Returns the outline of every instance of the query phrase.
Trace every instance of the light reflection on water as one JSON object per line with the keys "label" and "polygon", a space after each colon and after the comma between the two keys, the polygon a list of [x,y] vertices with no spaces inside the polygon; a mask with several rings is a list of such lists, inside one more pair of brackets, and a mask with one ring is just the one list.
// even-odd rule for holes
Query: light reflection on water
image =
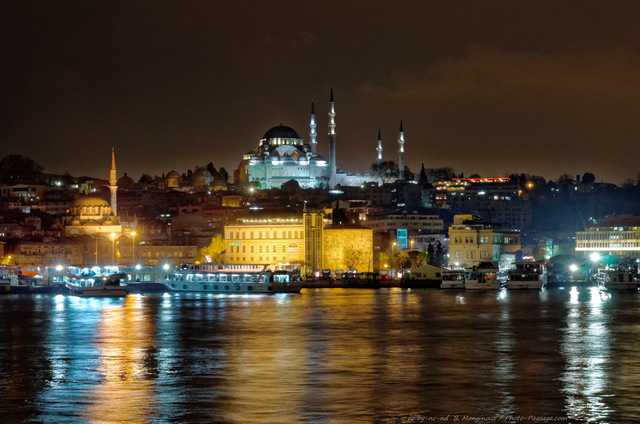
{"label": "light reflection on water", "polygon": [[130,295],[123,299],[85,299],[65,296],[9,295],[0,297],[0,408],[11,411],[17,422],[91,422],[366,423],[426,422],[431,418],[465,423],[464,415],[500,419],[504,422],[534,422],[516,417],[559,418],[566,422],[629,422],[640,417],[636,393],[640,383],[640,355],[634,347],[640,331],[639,293],[607,293],[586,289],[510,292],[478,292],[394,289],[371,290],[325,289],[304,290],[300,295]]}

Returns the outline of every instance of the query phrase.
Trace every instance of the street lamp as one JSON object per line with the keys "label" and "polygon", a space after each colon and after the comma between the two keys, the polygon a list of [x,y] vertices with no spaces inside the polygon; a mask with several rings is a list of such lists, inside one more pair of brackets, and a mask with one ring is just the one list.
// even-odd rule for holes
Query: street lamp
{"label": "street lamp", "polygon": [[108,236],[111,238],[112,242],[112,264],[115,265],[115,243],[117,235],[114,233],[112,233]]}

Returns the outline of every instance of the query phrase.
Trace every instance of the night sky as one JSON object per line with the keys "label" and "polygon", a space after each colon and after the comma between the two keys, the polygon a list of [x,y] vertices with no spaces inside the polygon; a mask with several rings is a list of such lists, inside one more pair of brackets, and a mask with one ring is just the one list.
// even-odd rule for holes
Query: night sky
{"label": "night sky", "polygon": [[310,103],[316,102],[319,153],[328,156],[327,118],[329,89],[335,89],[338,166],[347,171],[368,171],[375,158],[377,131],[381,129],[385,159],[397,161],[397,137],[400,118],[404,123],[407,164],[416,173],[423,162],[427,168],[449,166],[466,175],[501,176],[512,172],[537,174],[553,180],[564,173],[574,175],[593,172],[598,180],[616,183],[638,176],[640,121],[640,2],[634,1],[356,1],[134,1],[0,1],[0,158],[13,153],[31,157],[49,172],[107,178],[112,145],[116,148],[119,177],[125,172],[136,179],[144,172],[157,176],[173,169],[182,172],[210,162],[232,173],[245,153],[254,148],[268,129],[281,123],[292,127],[308,142]]}

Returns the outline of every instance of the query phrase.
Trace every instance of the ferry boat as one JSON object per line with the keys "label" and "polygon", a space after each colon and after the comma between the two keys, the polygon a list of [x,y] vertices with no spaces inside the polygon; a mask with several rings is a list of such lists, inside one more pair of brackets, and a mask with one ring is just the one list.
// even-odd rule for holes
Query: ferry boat
{"label": "ferry boat", "polygon": [[442,270],[442,280],[440,286],[441,289],[465,289],[465,270]]}
{"label": "ferry boat", "polygon": [[535,262],[516,262],[513,268],[508,271],[508,276],[506,284],[507,289],[527,289],[540,290],[546,284],[546,268],[544,264]]}
{"label": "ferry boat", "polygon": [[442,282],[442,269],[443,268],[431,265],[425,264],[410,270],[402,276],[401,287],[416,288],[437,288],[441,286]]}
{"label": "ferry boat", "polygon": [[166,270],[159,277],[156,283],[145,282],[147,283],[129,282],[128,285],[130,292],[147,292],[151,291],[217,293],[221,294],[274,293],[298,293],[301,289],[301,280],[298,272],[287,270],[271,270],[267,265],[210,264],[187,264],[172,270]]}
{"label": "ferry boat", "polygon": [[602,288],[609,290],[637,290],[640,285],[640,278],[637,271],[630,269],[609,269],[598,272],[599,286]]}
{"label": "ferry boat", "polygon": [[123,297],[127,295],[128,291],[126,286],[121,284],[121,281],[126,279],[126,275],[119,272],[118,267],[79,267],[69,266],[67,274],[65,278],[65,286],[69,290],[69,294],[82,297]]}
{"label": "ferry boat", "polygon": [[499,274],[499,270],[497,266],[491,263],[483,264],[481,263],[477,268],[475,267],[467,271],[465,278],[465,290],[499,290],[503,285],[498,276]]}

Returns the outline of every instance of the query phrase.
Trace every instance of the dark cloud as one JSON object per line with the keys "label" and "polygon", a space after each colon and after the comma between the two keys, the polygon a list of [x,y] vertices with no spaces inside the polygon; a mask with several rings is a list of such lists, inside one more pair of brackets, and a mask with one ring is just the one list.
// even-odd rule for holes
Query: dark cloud
{"label": "dark cloud", "polygon": [[327,103],[330,87],[336,94],[339,166],[352,171],[366,171],[375,157],[377,130],[382,129],[385,157],[394,158],[399,120],[404,119],[410,167],[417,170],[423,161],[427,166],[451,166],[460,172],[499,175],[513,171],[537,173],[553,179],[562,173],[594,172],[598,178],[618,182],[638,173],[636,139],[639,132],[639,51],[636,19],[640,7],[636,2],[468,1],[344,2],[330,1],[314,3],[295,1],[255,2],[97,1],[7,2],[0,18],[0,45],[3,63],[0,67],[0,156],[12,153],[30,155],[48,171],[106,176],[111,145],[117,148],[119,171],[135,176],[145,172],[157,174],[173,169],[181,171],[211,161],[232,171],[246,151],[253,148],[267,129],[283,122],[307,138],[309,102],[316,101],[320,152],[326,152]]}

